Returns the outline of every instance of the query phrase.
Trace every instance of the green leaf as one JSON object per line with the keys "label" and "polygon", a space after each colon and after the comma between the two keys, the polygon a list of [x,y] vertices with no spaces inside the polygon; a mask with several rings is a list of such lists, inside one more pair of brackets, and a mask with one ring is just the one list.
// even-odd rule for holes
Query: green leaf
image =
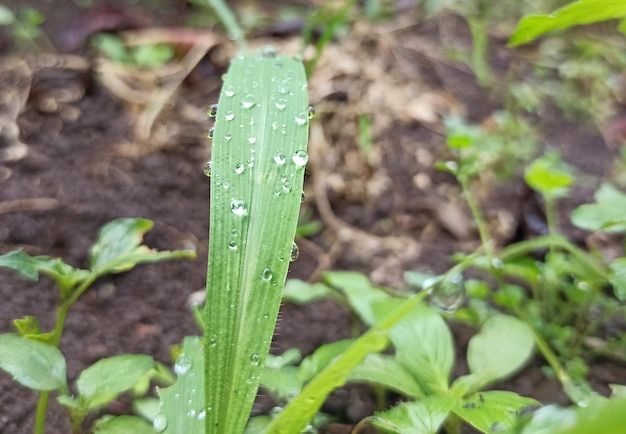
{"label": "green leaf", "polygon": [[122,218],[107,223],[100,229],[97,240],[91,250],[91,271],[98,275],[109,273],[118,273],[130,270],[139,263],[149,263],[178,258],[195,258],[195,252],[186,250],[169,252],[158,252],[150,249],[144,245],[140,245],[144,234],[152,228],[153,224],[150,220],[140,219]]}
{"label": "green leaf", "polygon": [[622,257],[612,262],[609,267],[610,269],[609,280],[614,289],[615,296],[622,302],[626,301],[626,258]]}
{"label": "green leaf", "polygon": [[531,357],[534,347],[534,335],[532,329],[524,322],[516,318],[505,315],[495,315],[487,320],[481,328],[480,332],[471,339],[468,345],[467,358],[470,372],[477,375],[481,381],[482,385],[508,377],[521,368]]}
{"label": "green leaf", "polygon": [[559,155],[555,153],[547,153],[534,161],[526,170],[524,178],[527,184],[532,188],[545,196],[552,197],[560,197],[566,195],[574,180],[571,170],[566,164],[562,162]]}
{"label": "green leaf", "polygon": [[154,362],[151,356],[143,355],[121,355],[100,360],[84,370],[80,374],[77,381],[77,388],[82,401],[88,409],[92,409],[104,406],[114,399],[121,393],[133,388],[143,375],[154,367]]}
{"label": "green leaf", "polygon": [[364,323],[371,326],[375,323],[374,315],[372,311],[372,304],[390,298],[388,294],[381,290],[373,287],[366,276],[360,273],[347,271],[329,272],[324,274],[323,280],[327,285],[341,290],[346,296],[351,309],[356,313]]}
{"label": "green leaf", "polygon": [[112,60],[122,63],[129,62],[128,53],[125,44],[118,36],[107,33],[98,33],[92,37],[92,44],[107,57]]}
{"label": "green leaf", "polygon": [[502,431],[507,432],[514,426],[517,418],[518,412],[525,409],[540,406],[539,402],[533,399],[520,396],[514,392],[504,391],[488,391],[477,393],[462,400],[457,402],[453,411],[459,416],[468,423],[480,431],[485,433],[498,432]]}
{"label": "green leaf", "polygon": [[298,367],[294,366],[284,366],[279,369],[270,369],[266,368],[263,372],[260,385],[274,396],[283,399],[288,400],[294,397],[301,391],[303,384],[298,375]]}
{"label": "green leaf", "polygon": [[409,397],[415,398],[424,397],[419,385],[410,373],[396,360],[394,356],[378,354],[368,354],[362,362],[352,370],[348,377],[348,382],[364,382],[370,384],[376,384]]}
{"label": "green leaf", "polygon": [[137,415],[149,421],[153,421],[160,412],[161,406],[159,399],[155,398],[135,398],[132,403],[132,412]]}
{"label": "green leaf", "polygon": [[445,395],[437,396],[428,396],[422,400],[402,404],[390,410],[383,412],[377,412],[375,416],[367,418],[367,421],[383,432],[387,433],[408,434],[436,434],[452,409],[455,405],[455,398],[450,396]]}
{"label": "green leaf", "polygon": [[0,26],[5,26],[13,24],[15,22],[16,18],[14,14],[8,7],[1,5],[0,6]]}
{"label": "green leaf", "polygon": [[39,278],[37,263],[36,259],[27,254],[21,250],[17,250],[8,253],[4,255],[0,256],[0,267],[5,267],[16,271],[24,277],[35,281]]}
{"label": "green leaf", "polygon": [[186,433],[201,434],[205,433],[205,416],[210,412],[205,405],[204,376],[203,346],[200,337],[185,337],[183,344],[183,353],[178,357],[174,369],[178,377],[176,383],[169,387],[158,390],[161,403],[161,412],[154,420],[154,427],[164,427],[163,432],[171,434]]}
{"label": "green leaf", "polygon": [[212,432],[243,432],[254,401],[276,322],[298,220],[307,154],[309,116],[306,78],[301,60],[280,56],[269,49],[258,55],[241,55],[232,60],[221,91],[213,135],[208,278],[205,316],[205,357],[208,361],[205,374],[207,401],[213,411],[207,413],[207,431]]}
{"label": "green leaf", "polygon": [[610,384],[609,386],[611,390],[611,397],[614,398],[626,399],[626,386],[624,385],[614,384]]}
{"label": "green leaf", "polygon": [[66,365],[64,357],[57,348],[49,344],[29,339],[12,334],[0,334],[0,368],[11,374],[16,381],[27,388],[43,391],[59,390],[63,391],[67,389],[66,376]]}
{"label": "green leaf", "polygon": [[152,426],[143,419],[136,416],[120,416],[114,417],[110,416],[106,416],[95,422],[94,430],[94,434],[155,434],[156,432]]}
{"label": "green leaf", "polygon": [[299,367],[298,372],[298,377],[302,382],[306,382],[313,378],[326,368],[332,361],[348,349],[355,341],[351,339],[346,339],[323,345],[319,347],[310,355],[304,358]]}
{"label": "green leaf", "polygon": [[607,183],[601,185],[594,195],[596,203],[592,204],[585,204],[580,206],[573,211],[571,217],[572,224],[580,228],[594,231],[597,230],[604,230],[610,233],[621,233],[626,232],[626,195]]}
{"label": "green leaf", "polygon": [[541,35],[547,32],[557,30],[562,30],[577,25],[589,24],[608,20],[621,18],[626,16],[626,3],[622,0],[581,0],[558,9],[549,15],[530,15],[523,18],[518,24],[509,41],[510,46],[520,45],[531,41]]}
{"label": "green leaf", "polygon": [[[454,346],[451,333],[447,325],[440,315],[430,308],[425,306],[419,306],[401,320],[391,331],[389,336],[396,350],[396,358],[401,365],[414,376],[420,387],[426,394],[439,393],[445,393],[448,389],[448,383],[454,361]],[[377,314],[384,305],[380,303],[374,307]]]}
{"label": "green leaf", "polygon": [[147,67],[157,67],[163,65],[173,58],[175,53],[173,47],[163,44],[156,44],[152,45],[142,45],[134,47],[130,50],[130,55],[134,63],[140,66]]}
{"label": "green leaf", "polygon": [[324,298],[336,298],[336,292],[322,283],[311,284],[297,279],[288,279],[283,290],[283,294],[282,298],[284,302],[291,302],[297,304],[305,305]]}

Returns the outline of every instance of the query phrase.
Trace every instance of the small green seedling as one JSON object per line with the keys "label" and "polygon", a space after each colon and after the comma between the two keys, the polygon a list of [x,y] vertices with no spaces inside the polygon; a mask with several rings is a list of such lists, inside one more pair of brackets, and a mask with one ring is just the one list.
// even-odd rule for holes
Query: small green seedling
{"label": "small green seedling", "polygon": [[[37,318],[30,316],[15,320],[14,325],[20,334],[0,334],[0,368],[12,375],[21,385],[40,392],[35,425],[35,434],[44,434],[48,400],[51,392],[59,392],[58,401],[67,408],[71,421],[73,434],[81,432],[83,421],[89,412],[104,407],[122,393],[136,387],[144,394],[147,390],[147,383],[153,378],[169,384],[174,380],[168,370],[145,355],[125,355],[102,359],[81,372],[76,383],[76,396],[69,389],[66,377],[66,360],[58,348],[63,332],[65,320],[70,308],[97,279],[105,275],[128,271],[140,264],[158,262],[171,259],[195,258],[195,251],[155,251],[141,244],[144,233],[151,229],[153,223],[149,220],[124,218],[109,222],[100,229],[97,241],[90,251],[90,269],[77,269],[65,263],[60,259],[43,256],[31,256],[20,250],[0,256],[0,267],[9,268],[32,280],[38,280],[39,275],[44,275],[52,279],[58,287],[61,303],[58,308],[54,329],[49,332],[42,332]],[[133,417],[126,417],[128,426],[137,426],[146,423]],[[119,422],[107,421],[117,426]]]}

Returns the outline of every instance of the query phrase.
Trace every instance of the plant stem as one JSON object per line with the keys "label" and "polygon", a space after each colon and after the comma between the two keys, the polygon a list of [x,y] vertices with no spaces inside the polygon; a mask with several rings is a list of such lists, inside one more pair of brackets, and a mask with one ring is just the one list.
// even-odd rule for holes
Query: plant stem
{"label": "plant stem", "polygon": [[238,24],[236,19],[233,13],[224,0],[208,0],[208,4],[214,9],[223,25],[226,29],[231,39],[236,41],[240,49],[245,50],[247,46],[244,36],[244,32]]}
{"label": "plant stem", "polygon": [[457,178],[462,188],[462,192],[470,208],[478,229],[480,238],[491,266],[494,256],[493,243],[483,214],[478,203],[470,189],[468,177],[462,175]]}
{"label": "plant stem", "polygon": [[49,391],[42,391],[39,395],[36,412],[35,426],[34,431],[35,434],[44,434],[45,430],[47,407],[48,402],[50,393]]}

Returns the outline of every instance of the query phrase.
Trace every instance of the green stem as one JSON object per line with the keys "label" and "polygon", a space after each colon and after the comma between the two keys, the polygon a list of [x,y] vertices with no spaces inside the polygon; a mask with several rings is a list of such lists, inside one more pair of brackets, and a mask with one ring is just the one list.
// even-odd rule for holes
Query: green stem
{"label": "green stem", "polygon": [[494,252],[492,240],[488,229],[486,221],[478,203],[470,189],[468,177],[463,176],[459,176],[458,180],[462,188],[463,195],[469,206],[477,226],[480,238],[491,266],[494,256]]}
{"label": "green stem", "polygon": [[227,3],[222,0],[208,0],[208,4],[214,9],[218,16],[218,17],[226,29],[230,38],[236,41],[241,50],[245,50],[247,46],[244,36],[244,32],[238,24],[234,14],[228,6]]}
{"label": "green stem", "polygon": [[45,434],[45,428],[47,408],[50,392],[48,391],[42,391],[39,395],[36,412],[35,426],[34,431],[35,434]]}

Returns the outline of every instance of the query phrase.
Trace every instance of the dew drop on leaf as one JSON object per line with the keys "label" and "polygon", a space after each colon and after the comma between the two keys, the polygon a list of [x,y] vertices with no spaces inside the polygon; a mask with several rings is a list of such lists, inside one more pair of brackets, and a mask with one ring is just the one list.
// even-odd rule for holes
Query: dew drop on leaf
{"label": "dew drop on leaf", "polygon": [[250,136],[248,139],[249,144],[253,144],[256,143],[256,139],[257,140],[255,136]]}
{"label": "dew drop on leaf", "polygon": [[307,153],[303,150],[299,150],[294,153],[292,157],[292,161],[298,166],[301,167],[305,166],[307,163],[309,158]]}
{"label": "dew drop on leaf", "polygon": [[260,362],[260,357],[258,353],[253,353],[251,356],[251,364],[254,366],[258,366]]}
{"label": "dew drop on leaf", "polygon": [[226,121],[232,121],[235,117],[235,116],[234,112],[230,111],[227,113],[226,113],[225,117],[224,117]]}
{"label": "dew drop on leaf", "polygon": [[302,126],[306,124],[309,118],[309,117],[308,113],[303,112],[299,112],[295,117],[295,121],[298,126]]}
{"label": "dew drop on leaf", "polygon": [[205,176],[209,177],[211,176],[212,162],[213,161],[208,161],[208,162],[204,164],[203,169]]}
{"label": "dew drop on leaf", "polygon": [[181,354],[174,365],[174,372],[179,376],[188,372],[192,365],[191,361],[188,357],[183,354]]}
{"label": "dew drop on leaf", "polygon": [[207,138],[212,139],[214,136],[214,128],[212,127],[207,130]]}
{"label": "dew drop on leaf", "polygon": [[238,163],[235,167],[235,173],[237,174],[241,174],[245,171],[245,167],[244,164],[240,163]]}
{"label": "dew drop on leaf", "polygon": [[237,250],[237,244],[235,240],[230,240],[228,244],[229,251],[230,250]]}
{"label": "dew drop on leaf", "polygon": [[277,164],[281,165],[285,164],[286,160],[286,157],[284,153],[280,152],[279,152],[274,155],[274,160]]}
{"label": "dew drop on leaf", "polygon": [[215,118],[217,114],[219,104],[212,104],[208,107],[207,111],[207,115],[211,118]]}
{"label": "dew drop on leaf", "polygon": [[231,212],[237,216],[243,216],[247,214],[247,205],[245,201],[241,200],[233,200],[231,203]]}
{"label": "dew drop on leaf", "polygon": [[277,49],[270,45],[267,45],[261,48],[261,55],[264,57],[276,57],[277,55]]}
{"label": "dew drop on leaf", "polygon": [[254,94],[250,93],[247,93],[242,100],[242,104],[243,108],[248,109],[252,108],[256,103],[256,98]]}
{"label": "dew drop on leaf", "polygon": [[167,427],[168,422],[166,416],[163,414],[158,414],[155,418],[153,422],[153,428],[158,432],[164,432]]}
{"label": "dew drop on leaf", "polygon": [[308,108],[308,119],[312,119],[315,115],[316,114],[315,110],[313,106],[309,105]]}
{"label": "dew drop on leaf", "polygon": [[224,136],[224,138],[228,143],[233,138],[232,134],[228,133]]}
{"label": "dew drop on leaf", "polygon": [[295,242],[294,241],[291,248],[290,257],[290,261],[292,261],[292,262],[298,259],[300,252],[299,248]]}
{"label": "dew drop on leaf", "polygon": [[435,284],[429,288],[430,300],[434,306],[444,311],[453,312],[455,311],[464,303],[466,294],[465,291],[465,286],[461,274],[449,277]]}
{"label": "dew drop on leaf", "polygon": [[289,193],[291,191],[292,187],[290,183],[289,182],[285,182],[282,187],[283,191],[287,193]]}
{"label": "dew drop on leaf", "polygon": [[287,104],[287,103],[286,99],[282,98],[275,103],[275,107],[279,110],[281,111],[285,109]]}
{"label": "dew drop on leaf", "polygon": [[262,280],[266,281],[270,281],[273,275],[271,271],[271,269],[266,267],[266,269],[265,267],[261,273],[261,276]]}
{"label": "dew drop on leaf", "polygon": [[225,96],[229,97],[233,97],[236,93],[236,90],[234,86],[232,85],[228,85],[224,90],[224,92]]}

